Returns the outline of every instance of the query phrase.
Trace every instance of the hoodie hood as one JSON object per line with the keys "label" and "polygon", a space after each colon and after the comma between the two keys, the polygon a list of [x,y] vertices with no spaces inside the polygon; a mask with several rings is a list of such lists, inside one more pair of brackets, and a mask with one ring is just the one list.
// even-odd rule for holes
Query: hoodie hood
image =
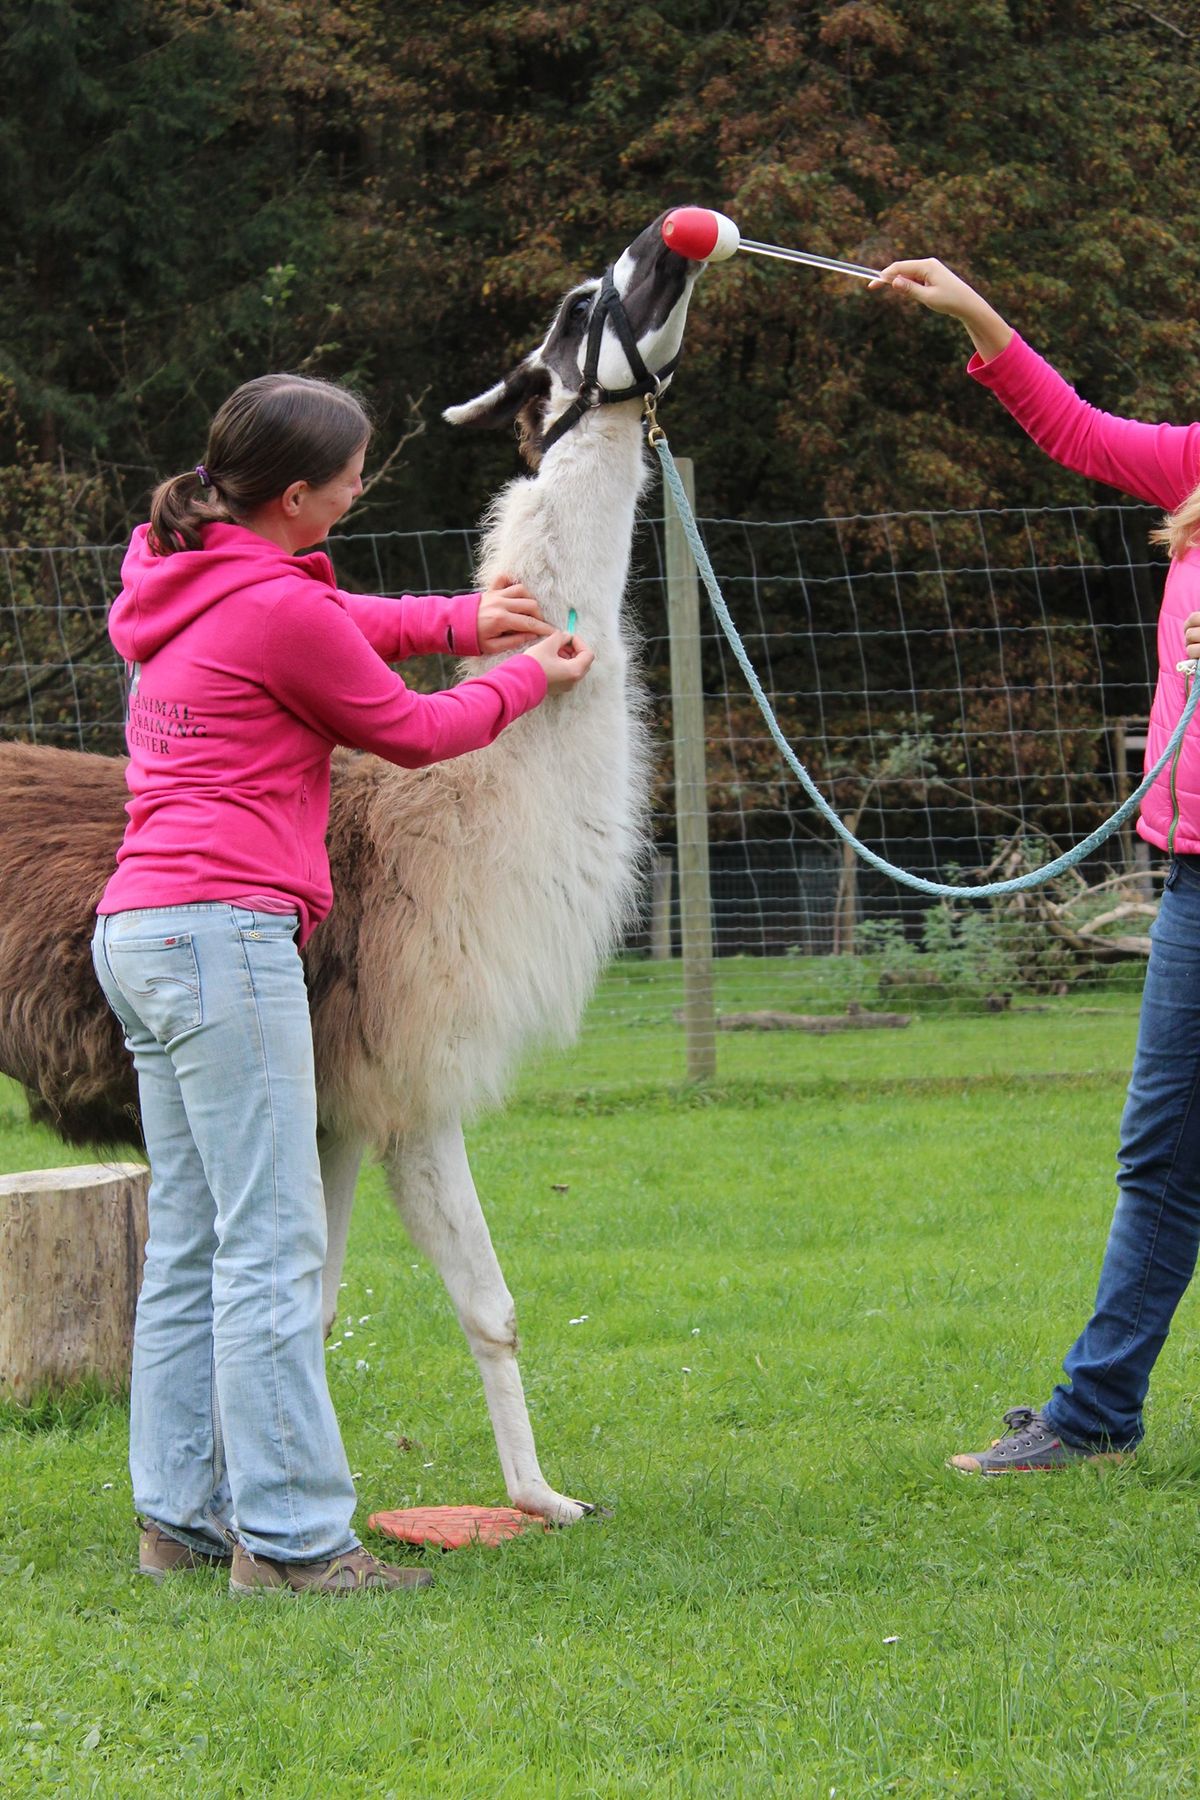
{"label": "hoodie hood", "polygon": [[337,587],[332,566],[324,551],[292,556],[268,539],[242,525],[218,522],[203,527],[203,547],[195,551],[181,550],[165,556],[153,554],[148,544],[148,524],[135,529],[122,565],[122,589],[111,607],[108,623],[110,637],[119,654],[130,664],[145,661],[212,607],[232,594],[276,580],[308,577],[331,589]]}

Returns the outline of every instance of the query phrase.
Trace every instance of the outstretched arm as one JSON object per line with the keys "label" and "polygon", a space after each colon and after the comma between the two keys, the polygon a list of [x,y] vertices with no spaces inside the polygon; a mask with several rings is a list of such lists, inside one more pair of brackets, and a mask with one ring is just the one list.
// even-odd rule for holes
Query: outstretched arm
{"label": "outstretched arm", "polygon": [[273,608],[262,626],[262,685],[294,713],[334,743],[372,752],[402,766],[419,768],[489,745],[511,721],[540,704],[548,693],[562,694],[582,680],[594,657],[589,647],[556,631],[486,672],[440,692],[427,695],[410,689],[376,653],[349,616],[338,595],[306,583],[310,591],[293,592]]}
{"label": "outstretched arm", "polygon": [[1168,509],[1175,509],[1200,483],[1200,425],[1180,426],[1146,423],[1109,414],[1087,403],[977,292],[936,258],[891,263],[870,286],[877,289],[889,286],[937,312],[959,319],[977,349],[967,371],[991,389],[1039,446],[1061,465]]}

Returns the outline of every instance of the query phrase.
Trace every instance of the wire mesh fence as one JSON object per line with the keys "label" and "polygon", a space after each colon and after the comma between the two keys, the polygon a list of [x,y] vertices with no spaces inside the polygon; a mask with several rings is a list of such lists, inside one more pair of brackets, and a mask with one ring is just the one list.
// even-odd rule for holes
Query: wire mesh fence
{"label": "wire mesh fence", "polygon": [[[1165,562],[1148,544],[1153,508],[1112,506],[930,512],[764,522],[702,517],[702,530],[728,602],[787,734],[842,817],[879,855],[941,881],[1007,873],[1054,854],[1096,826],[1137,781],[1155,672],[1155,622]],[[1018,902],[954,908],[932,905],[843,854],[788,773],[717,630],[707,619],[701,630],[713,932],[720,1010],[833,1016],[859,1006],[988,1013],[1026,1006],[1129,1012],[1135,1005],[1161,859],[1126,828],[1077,875]],[[116,755],[123,750],[124,672],[104,633],[106,606],[119,585],[120,546],[0,548],[0,735]],[[656,855],[626,947],[588,1023],[593,1049],[616,1045],[633,1020],[663,1033],[664,1077],[673,1067],[679,936],[663,519],[645,517],[635,539],[628,608],[658,742],[653,812]],[[477,533],[463,530],[350,533],[330,541],[339,579],[348,589],[385,594],[463,591],[471,586]],[[428,689],[454,680],[448,662],[405,665],[405,677]]]}

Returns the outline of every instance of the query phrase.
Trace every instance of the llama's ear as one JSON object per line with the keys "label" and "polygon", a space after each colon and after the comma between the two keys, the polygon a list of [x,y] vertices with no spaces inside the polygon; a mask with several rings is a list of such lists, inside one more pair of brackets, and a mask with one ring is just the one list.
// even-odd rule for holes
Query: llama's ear
{"label": "llama's ear", "polygon": [[507,427],[530,403],[547,398],[550,390],[550,373],[542,363],[526,360],[500,382],[468,402],[446,408],[442,416],[448,423],[484,429]]}

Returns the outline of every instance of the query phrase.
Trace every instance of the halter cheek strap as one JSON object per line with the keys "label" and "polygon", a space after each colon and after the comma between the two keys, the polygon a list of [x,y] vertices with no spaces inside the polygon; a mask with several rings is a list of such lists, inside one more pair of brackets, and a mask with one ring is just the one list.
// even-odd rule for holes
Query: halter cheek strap
{"label": "halter cheek strap", "polygon": [[[663,382],[675,369],[681,356],[679,351],[656,375],[646,368],[613,278],[611,264],[603,273],[599,296],[590,318],[584,367],[583,386],[579,394],[542,439],[541,447],[543,452],[556,442],[588,412],[596,407],[648,395],[657,395]],[[605,389],[596,379],[605,324],[610,318],[634,378],[630,386],[617,390]]]}

